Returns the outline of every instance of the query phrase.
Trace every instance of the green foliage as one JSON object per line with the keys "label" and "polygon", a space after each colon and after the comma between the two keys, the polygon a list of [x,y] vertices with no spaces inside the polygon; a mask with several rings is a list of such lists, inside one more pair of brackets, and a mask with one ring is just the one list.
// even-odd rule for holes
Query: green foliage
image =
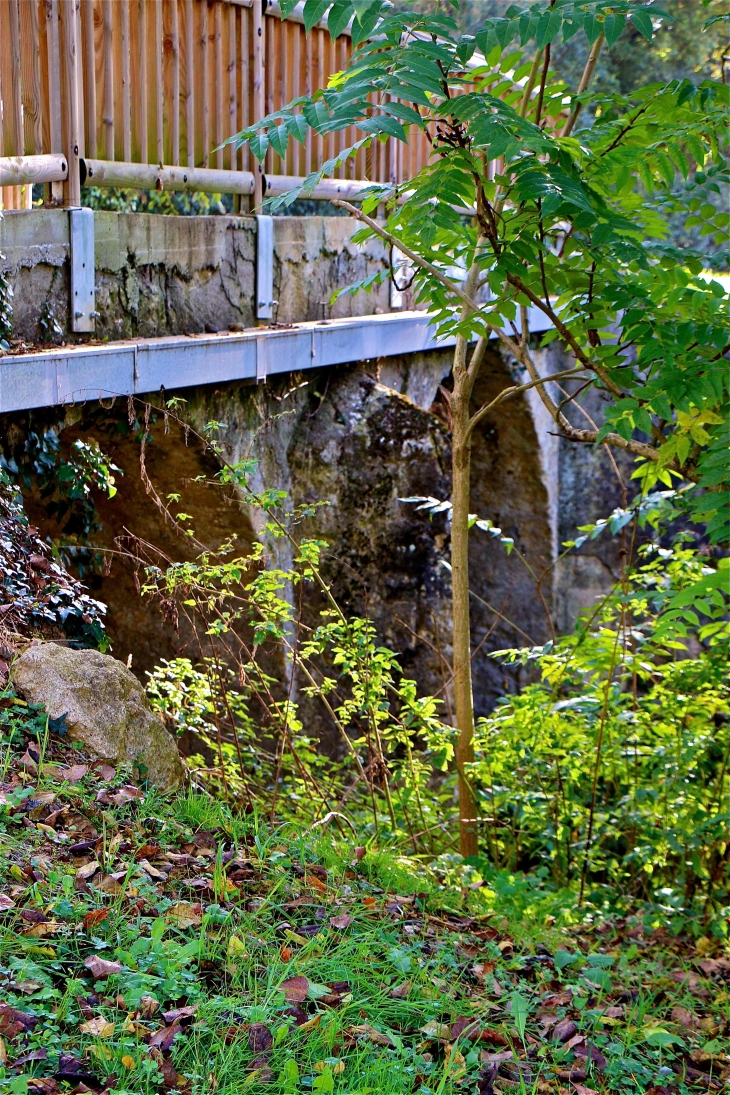
{"label": "green foliage", "polygon": [[101,528],[94,500],[95,492],[101,491],[111,498],[116,494],[115,475],[124,473],[102,452],[96,440],[79,438],[73,442],[67,454],[63,452],[57,432],[52,427],[40,433],[29,428],[21,453],[14,455],[0,454],[0,467],[27,492],[35,492],[48,517],[58,529],[54,547],[65,565],[74,565],[80,577],[99,571],[102,565],[101,555],[88,546],[89,535]]}
{"label": "green foliage", "polygon": [[109,187],[82,187],[82,205],[97,210],[107,210],[126,213],[137,212],[184,216],[217,215],[231,213],[234,208],[231,195],[211,194],[199,192],[183,192],[148,190],[134,190]]}
{"label": "green foliage", "polygon": [[[543,862],[557,883],[567,885],[586,875],[590,886],[609,886],[620,892],[648,898],[658,894],[662,904],[678,913],[693,908],[695,897],[702,895],[704,910],[720,931],[730,898],[730,860],[726,838],[730,821],[728,790],[730,751],[730,679],[727,668],[729,583],[727,565],[716,571],[706,567],[704,558],[681,541],[671,550],[648,544],[621,586],[567,637],[540,649],[504,652],[495,655],[538,665],[542,681],[503,701],[491,716],[478,722],[475,772],[491,860],[514,869],[533,869]],[[695,647],[699,635],[707,647],[688,657],[687,644]],[[703,599],[696,589],[704,581],[707,592]]]}
{"label": "green foliage", "polygon": [[[400,186],[374,187],[362,197],[365,214],[385,203],[390,215],[383,229],[371,223],[357,238],[384,235],[414,261],[416,299],[430,308],[441,331],[478,339],[496,331],[517,359],[533,373],[527,341],[519,341],[518,315],[529,306],[544,312],[556,328],[542,339],[562,338],[608,400],[606,427],[574,439],[605,441],[638,454],[646,487],[683,478],[698,487],[690,497],[693,519],[706,524],[713,543],[728,540],[728,486],[722,464],[728,421],[726,289],[703,275],[702,256],[669,243],[678,222],[724,249],[728,239],[727,215],[719,198],[728,184],[725,123],[730,90],[720,82],[667,79],[619,95],[588,89],[577,95],[551,73],[549,47],[581,36],[588,46],[612,48],[629,26],[649,39],[662,13],[657,7],[632,0],[579,2],[560,0],[553,4],[509,5],[502,17],[486,19],[474,35],[461,35],[453,18],[441,8],[433,14],[405,16],[381,3],[339,5],[337,24],[354,13],[353,41],[360,44],[344,71],[333,76],[328,87],[300,98],[238,135],[261,160],[270,146],[283,155],[290,138],[303,141],[308,128],[322,135],[355,127],[361,138],[273,205],[279,209],[303,195],[362,146],[387,137],[404,142],[414,127],[430,135],[433,157],[420,173]],[[474,270],[483,294],[466,300],[454,269]],[[594,123],[574,137],[570,129],[583,106],[592,109]],[[554,404],[550,410],[566,437],[576,432]],[[319,6],[307,4],[311,19],[319,18]],[[366,42],[377,20],[378,34]]]}

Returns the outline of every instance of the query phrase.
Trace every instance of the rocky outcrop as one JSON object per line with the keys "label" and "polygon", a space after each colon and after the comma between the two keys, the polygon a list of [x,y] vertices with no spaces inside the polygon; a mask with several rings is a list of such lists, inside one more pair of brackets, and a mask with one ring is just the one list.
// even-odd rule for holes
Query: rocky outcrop
{"label": "rocky outcrop", "polygon": [[79,741],[104,760],[134,767],[160,789],[167,790],[180,784],[184,774],[184,767],[173,738],[152,714],[141,686],[132,673],[118,660],[93,650],[76,650],[50,642],[33,644],[16,660],[11,671],[12,682],[19,693],[30,702],[42,704],[52,720],[64,717],[70,739]]}

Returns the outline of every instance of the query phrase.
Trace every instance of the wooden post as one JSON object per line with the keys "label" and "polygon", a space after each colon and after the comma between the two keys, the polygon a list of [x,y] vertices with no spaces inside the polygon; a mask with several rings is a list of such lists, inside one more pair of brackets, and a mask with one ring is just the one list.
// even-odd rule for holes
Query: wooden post
{"label": "wooden post", "polygon": [[77,13],[79,0],[62,0],[64,49],[64,108],[65,150],[68,162],[68,177],[64,187],[64,205],[68,207],[79,207],[81,202],[80,185],[80,115],[78,95],[79,79],[79,62],[77,34]]}
{"label": "wooden post", "polygon": [[[228,73],[229,77],[228,136],[233,135],[237,130],[236,108],[237,104],[236,27],[236,7],[231,3],[228,8],[229,26],[229,52]],[[232,171],[237,169],[238,154],[234,145],[229,145],[229,167]]]}
{"label": "wooden post", "polygon": [[107,160],[114,160],[115,156],[114,109],[114,59],[113,36],[113,19],[112,0],[103,0],[103,48],[104,70],[104,118],[106,153]]}
{"label": "wooden post", "polygon": [[21,63],[20,34],[20,21],[18,7],[18,0],[9,0],[11,68],[11,84],[9,100],[4,96],[7,113],[11,127],[13,143],[13,155],[21,157],[25,153],[23,127]]}
{"label": "wooden post", "polygon": [[22,69],[24,74],[22,92],[25,150],[30,154],[37,155],[43,153],[43,133],[42,120],[43,116],[41,82],[40,55],[40,41],[37,0],[20,5],[21,37],[23,54]]}
{"label": "wooden post", "polygon": [[223,168],[223,151],[221,147],[223,139],[223,61],[222,38],[222,4],[220,0],[215,4],[214,15],[215,32],[214,84],[215,88],[215,126],[216,166],[219,170]]}
{"label": "wooden post", "polygon": [[139,90],[140,101],[139,122],[140,157],[142,163],[149,162],[148,107],[149,101],[148,88],[147,43],[147,0],[138,0],[138,40]]}
{"label": "wooden post", "polygon": [[163,42],[162,27],[162,0],[155,0],[154,6],[155,16],[153,42],[154,54],[156,120],[156,156],[158,164],[162,164],[164,160],[164,147],[163,143],[164,137],[163,126],[164,122],[163,103],[162,46]]}
{"label": "wooden post", "polygon": [[123,158],[126,163],[132,159],[131,150],[131,118],[130,33],[129,0],[121,0],[121,21],[122,89]]}
{"label": "wooden post", "polygon": [[[265,50],[264,76],[265,96],[265,111],[267,115],[273,113],[275,106],[274,86],[276,75],[275,40],[276,19],[263,17]],[[270,146],[264,161],[264,173],[274,174],[274,153]]]}
{"label": "wooden post", "polygon": [[94,5],[94,0],[82,0],[84,24],[84,65],[86,77],[85,84],[85,112],[87,125],[86,146],[89,157],[96,158],[97,154],[97,124],[95,54]]}
{"label": "wooden post", "polygon": [[188,167],[195,167],[195,35],[193,27],[193,0],[185,0],[185,114],[188,142]]}
{"label": "wooden post", "polygon": [[[287,97],[290,101],[301,96],[301,51],[302,33],[299,25],[295,24],[292,29],[293,40],[292,59],[292,80],[290,92]],[[292,142],[292,170],[295,175],[300,174],[301,166],[301,151],[298,142]]]}
{"label": "wooden post", "polygon": [[[261,0],[253,0],[253,120],[258,120],[265,116],[265,41],[264,20]],[[252,169],[254,176],[254,208],[259,209],[263,200],[263,165],[259,163],[252,156]]]}
{"label": "wooden post", "polygon": [[178,0],[171,0],[171,29],[172,51],[172,103],[171,107],[172,135],[172,163],[178,166],[180,162],[180,46]]}
{"label": "wooden post", "polygon": [[209,77],[208,54],[208,9],[207,0],[201,4],[201,65],[202,87],[202,129],[203,151],[203,165],[206,169],[209,165],[210,139],[208,93]]}
{"label": "wooden post", "polygon": [[[304,95],[311,95],[312,91],[312,48],[313,34],[306,35],[305,50]],[[312,135],[311,130],[308,126],[305,139],[305,176],[310,175],[312,168]]]}

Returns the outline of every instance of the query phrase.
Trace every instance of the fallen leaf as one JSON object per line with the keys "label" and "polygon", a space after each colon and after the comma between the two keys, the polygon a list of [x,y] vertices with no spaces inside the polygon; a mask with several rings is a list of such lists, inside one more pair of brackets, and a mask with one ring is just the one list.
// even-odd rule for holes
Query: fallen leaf
{"label": "fallen leaf", "polygon": [[594,1089],[586,1086],[580,1083],[574,1083],[574,1089],[575,1095],[598,1095],[598,1092]]}
{"label": "fallen leaf", "polygon": [[60,924],[55,921],[48,921],[35,924],[23,931],[23,935],[36,938],[43,938],[56,933],[60,930]]}
{"label": "fallen leaf", "polygon": [[390,990],[389,995],[394,998],[399,999],[407,998],[410,993],[412,985],[410,981],[406,981],[400,985],[395,987]]}
{"label": "fallen leaf", "polygon": [[123,1055],[120,1062],[126,1069],[130,1070],[136,1068],[136,1062],[134,1058],[128,1055]]}
{"label": "fallen leaf", "polygon": [[392,1046],[393,1042],[389,1035],[379,1031],[366,1022],[353,1027],[350,1032],[356,1037],[366,1037],[375,1044],[383,1046]]}
{"label": "fallen leaf", "polygon": [[199,903],[178,902],[167,910],[165,914],[165,919],[170,922],[181,928],[193,927],[197,927],[202,924],[203,912],[203,906]]}
{"label": "fallen leaf", "polygon": [[106,1020],[103,1016],[99,1016],[80,1024],[79,1028],[80,1032],[101,1038],[109,1038],[114,1034],[115,1028],[115,1024]]}
{"label": "fallen leaf", "polygon": [[594,1045],[574,1046],[573,1051],[576,1057],[590,1059],[599,1071],[603,1071],[606,1067],[607,1061],[605,1057],[599,1049]]}
{"label": "fallen leaf", "polygon": [[157,881],[167,881],[167,875],[151,864],[144,858],[139,861],[139,867],[151,878]]}
{"label": "fallen leaf", "polygon": [[229,939],[227,947],[227,952],[228,956],[233,958],[242,956],[247,953],[246,945],[239,937],[234,934]]}
{"label": "fallen leaf", "polygon": [[107,875],[100,879],[95,881],[94,887],[111,896],[121,896],[124,891],[118,880],[112,875]]}
{"label": "fallen leaf", "polygon": [[151,1047],[156,1047],[165,1052],[170,1049],[176,1036],[181,1033],[182,1029],[178,1022],[162,1028],[151,1037],[148,1044]]}
{"label": "fallen leaf", "polygon": [[269,1028],[264,1023],[252,1023],[249,1028],[248,1035],[249,1048],[255,1053],[260,1053],[271,1049],[273,1045],[273,1036]]}
{"label": "fallen leaf", "polygon": [[553,1028],[551,1037],[555,1041],[562,1043],[566,1042],[576,1034],[578,1029],[575,1023],[570,1018],[564,1018],[557,1023]]}
{"label": "fallen leaf", "polygon": [[67,768],[61,768],[58,774],[61,779],[73,784],[80,782],[89,770],[88,765],[72,765]]}
{"label": "fallen leaf", "polygon": [[475,1040],[479,1038],[481,1032],[480,1025],[474,1018],[460,1017],[455,1020],[450,1029],[450,1038],[453,1042],[458,1038],[462,1037],[469,1040]]}
{"label": "fallen leaf", "polygon": [[163,1017],[166,1023],[171,1024],[193,1018],[197,1011],[197,1005],[188,1005],[182,1007],[169,1010],[163,1013]]}
{"label": "fallen leaf", "polygon": [[91,927],[96,925],[106,919],[109,914],[109,910],[105,909],[97,909],[85,914],[83,918],[83,925],[85,930],[87,930]]}
{"label": "fallen leaf", "polygon": [[0,912],[9,910],[15,908],[15,902],[8,896],[4,894],[0,894]]}
{"label": "fallen leaf", "polygon": [[352,923],[354,918],[348,914],[343,914],[335,916],[330,916],[329,922],[332,927],[339,930],[343,930],[349,927]]}
{"label": "fallen leaf", "polygon": [[160,1008],[160,1003],[156,998],[148,994],[145,994],[140,997],[139,1008],[140,1015],[144,1018],[151,1018]]}
{"label": "fallen leaf", "polygon": [[288,979],[281,983],[278,987],[278,991],[283,992],[288,1004],[301,1004],[307,997],[309,986],[309,980],[304,976],[299,975]]}
{"label": "fallen leaf", "polygon": [[111,961],[101,958],[97,955],[91,955],[85,959],[84,964],[85,968],[89,969],[93,976],[94,980],[105,979],[110,976],[122,973],[122,965],[117,961]]}
{"label": "fallen leaf", "polygon": [[419,1029],[427,1037],[446,1041],[449,1039],[451,1030],[450,1025],[441,1023],[437,1020],[431,1020]]}
{"label": "fallen leaf", "polygon": [[100,868],[100,864],[95,859],[79,867],[76,872],[76,878],[81,881],[87,881],[95,875]]}
{"label": "fallen leaf", "polygon": [[116,769],[110,765],[104,762],[101,762],[94,765],[95,770],[103,781],[108,782],[112,781],[116,775]]}

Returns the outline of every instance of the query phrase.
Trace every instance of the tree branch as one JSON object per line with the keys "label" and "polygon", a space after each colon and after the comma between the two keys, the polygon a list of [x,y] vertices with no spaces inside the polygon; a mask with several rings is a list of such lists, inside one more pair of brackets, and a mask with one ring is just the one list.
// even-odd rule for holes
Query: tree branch
{"label": "tree branch", "polygon": [[[589,56],[576,93],[577,96],[581,95],[587,88],[592,77],[606,36],[602,32],[592,46]],[[561,138],[570,136],[582,108],[582,104],[577,102],[560,134]]]}
{"label": "tree branch", "polygon": [[[476,426],[494,407],[515,396],[546,382],[569,378],[581,380],[587,380],[584,376],[580,375],[580,369],[572,369],[549,375],[543,378],[505,389],[494,399],[488,404],[479,409],[471,418],[466,434],[466,439],[469,440]],[[588,383],[593,383],[592,378],[588,378]]]}

